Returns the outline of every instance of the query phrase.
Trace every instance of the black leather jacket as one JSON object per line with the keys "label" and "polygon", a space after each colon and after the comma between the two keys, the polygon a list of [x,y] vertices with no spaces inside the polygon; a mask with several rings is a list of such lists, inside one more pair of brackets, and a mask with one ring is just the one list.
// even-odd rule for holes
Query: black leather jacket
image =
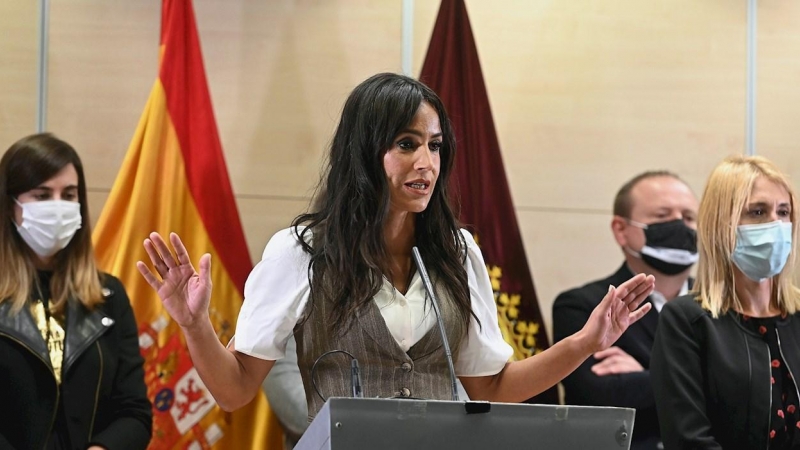
{"label": "black leather jacket", "polygon": [[71,446],[76,449],[83,449],[92,442],[110,449],[145,449],[150,439],[152,414],[144,383],[143,360],[139,353],[138,334],[133,312],[122,284],[115,277],[104,275],[105,302],[94,311],[89,311],[77,302],[69,301],[66,312],[66,333],[61,387],[57,385],[46,344],[27,307],[12,315],[10,302],[0,303],[0,449],[43,449],[54,427],[58,402],[62,402]]}
{"label": "black leather jacket", "polygon": [[[666,449],[742,449],[755,450],[768,449],[771,411],[771,358],[769,347],[760,335],[744,327],[734,313],[730,312],[715,319],[691,296],[684,296],[667,303],[662,310],[651,359],[651,375],[663,440]],[[782,356],[793,377],[800,376],[800,314],[795,314],[778,322],[777,329]]]}

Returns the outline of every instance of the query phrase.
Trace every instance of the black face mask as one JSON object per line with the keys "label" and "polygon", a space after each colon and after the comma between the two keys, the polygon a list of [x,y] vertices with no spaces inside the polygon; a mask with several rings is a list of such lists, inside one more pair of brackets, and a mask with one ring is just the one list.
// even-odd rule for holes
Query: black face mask
{"label": "black face mask", "polygon": [[656,270],[666,275],[676,275],[691,267],[697,260],[697,236],[696,231],[688,227],[681,218],[672,221],[649,224],[641,224],[628,220],[631,224],[643,228],[645,236],[645,245],[636,256],[641,257],[643,261]]}

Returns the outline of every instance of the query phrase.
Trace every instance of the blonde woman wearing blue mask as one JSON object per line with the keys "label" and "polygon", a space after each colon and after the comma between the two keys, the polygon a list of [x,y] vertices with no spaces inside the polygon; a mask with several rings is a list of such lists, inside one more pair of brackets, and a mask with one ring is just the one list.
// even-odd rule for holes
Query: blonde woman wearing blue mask
{"label": "blonde woman wearing blue mask", "polygon": [[800,449],[800,400],[796,376],[800,375],[800,292],[794,284],[798,216],[796,197],[789,181],[771,162],[761,157],[729,157],[717,166],[710,177],[700,204],[698,222],[699,259],[696,284],[692,294],[673,300],[662,311],[653,349],[651,375],[665,449]]}
{"label": "blonde woman wearing blue mask", "polygon": [[145,449],[150,439],[152,416],[144,382],[143,361],[139,353],[137,328],[127,295],[119,280],[96,269],[88,217],[86,186],[81,161],[72,146],[48,134],[37,134],[21,139],[10,147],[0,160],[0,206],[5,216],[0,222],[0,383],[0,448],[60,450],[85,449]]}

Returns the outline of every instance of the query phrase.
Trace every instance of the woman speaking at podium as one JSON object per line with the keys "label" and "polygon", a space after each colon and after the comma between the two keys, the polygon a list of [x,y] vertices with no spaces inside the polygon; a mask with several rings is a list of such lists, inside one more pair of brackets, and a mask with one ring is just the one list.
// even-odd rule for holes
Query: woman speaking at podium
{"label": "woman speaking at podium", "polygon": [[248,279],[234,339],[227,348],[220,343],[209,320],[210,278],[210,254],[200,257],[198,274],[177,234],[169,235],[170,246],[156,232],[143,242],[154,271],[141,261],[136,265],[182,329],[195,366],[213,396],[224,410],[235,410],[252,400],[274,363],[285,355],[286,341],[293,332],[311,418],[315,416],[328,396],[351,397],[350,361],[341,355],[319,358],[328,351],[345,350],[360,362],[364,397],[408,397],[451,400],[451,376],[434,312],[412,259],[412,247],[416,246],[432,276],[448,341],[452,346],[455,371],[471,399],[507,402],[521,402],[553,386],[593,353],[610,346],[628,326],[646,314],[651,305],[638,306],[653,289],[653,278],[641,274],[616,288],[612,287],[581,331],[525,361],[508,362],[513,350],[501,339],[493,293],[481,252],[471,236],[459,228],[448,200],[448,180],[454,165],[456,147],[450,123],[440,99],[431,89],[416,80],[396,74],[377,74],[358,85],[347,99],[327,156],[327,169],[319,184],[311,212],[296,217],[291,227],[273,235]]}

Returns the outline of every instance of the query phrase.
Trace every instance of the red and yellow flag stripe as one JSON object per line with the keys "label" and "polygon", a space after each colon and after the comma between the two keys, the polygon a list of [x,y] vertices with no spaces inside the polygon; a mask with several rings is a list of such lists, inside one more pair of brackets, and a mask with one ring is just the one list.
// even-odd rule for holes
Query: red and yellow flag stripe
{"label": "red and yellow flag stripe", "polygon": [[135,262],[148,260],[141,243],[151,231],[178,233],[195,259],[205,252],[212,254],[212,279],[214,290],[211,308],[211,317],[218,335],[225,344],[231,338],[243,297],[243,285],[252,265],[246,245],[218,134],[204,71],[199,39],[190,0],[163,0],[162,29],[159,73],[119,173],[94,232],[94,242],[100,267],[120,278],[128,290],[141,331],[140,342],[145,357],[148,392],[154,402],[154,434],[151,449],[186,448],[194,442],[202,448],[237,449],[280,448],[282,434],[262,395],[248,406],[232,414],[225,413],[215,405],[195,374],[177,326],[163,310],[160,300],[136,269]]}

